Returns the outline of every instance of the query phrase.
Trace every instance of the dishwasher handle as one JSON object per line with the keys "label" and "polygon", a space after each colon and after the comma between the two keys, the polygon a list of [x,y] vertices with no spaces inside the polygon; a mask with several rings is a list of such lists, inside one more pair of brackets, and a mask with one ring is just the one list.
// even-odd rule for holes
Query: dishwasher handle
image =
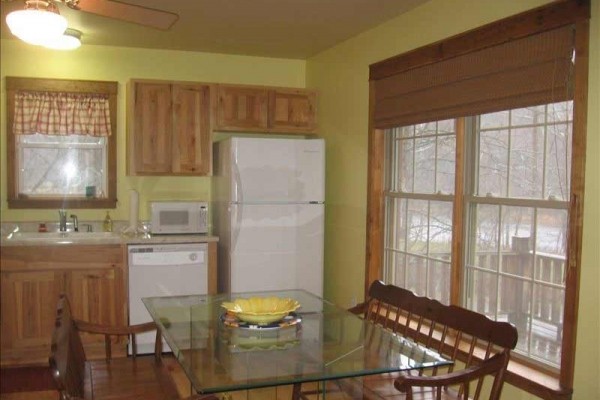
{"label": "dishwasher handle", "polygon": [[157,266],[165,266],[200,265],[206,263],[207,255],[206,251],[194,251],[153,252],[147,252],[131,253],[129,266],[132,267]]}

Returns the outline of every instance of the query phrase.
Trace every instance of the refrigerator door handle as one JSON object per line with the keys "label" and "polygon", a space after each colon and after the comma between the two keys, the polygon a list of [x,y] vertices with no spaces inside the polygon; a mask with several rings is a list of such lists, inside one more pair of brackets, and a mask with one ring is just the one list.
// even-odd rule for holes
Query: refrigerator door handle
{"label": "refrigerator door handle", "polygon": [[[241,229],[242,213],[242,209],[243,209],[242,205],[238,204],[230,204],[229,208],[231,220],[235,222],[232,228],[232,234],[231,251],[234,251],[236,249],[238,237]],[[235,215],[231,215],[232,211],[232,207],[233,208]]]}
{"label": "refrigerator door handle", "polygon": [[233,169],[232,173],[234,181],[234,194],[233,198],[234,198],[236,203],[243,203],[243,191],[241,178],[237,162],[237,160],[234,160],[232,168]]}

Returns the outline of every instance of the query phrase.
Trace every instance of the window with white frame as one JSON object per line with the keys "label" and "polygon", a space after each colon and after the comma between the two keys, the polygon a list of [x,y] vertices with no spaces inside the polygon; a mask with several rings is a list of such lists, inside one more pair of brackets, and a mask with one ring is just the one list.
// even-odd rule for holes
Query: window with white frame
{"label": "window with white frame", "polygon": [[34,134],[17,136],[18,168],[18,192],[21,196],[46,198],[51,197],[86,197],[103,198],[107,192],[107,141],[105,137],[100,137],[77,135],[59,136],[55,135]]}
{"label": "window with white frame", "polygon": [[[457,268],[463,268],[461,287],[463,305],[495,319],[512,322],[520,333],[516,351],[534,360],[556,367],[560,364],[565,284],[565,269],[570,181],[572,126],[572,101],[509,110],[464,118],[465,150],[464,193],[454,194],[456,126],[455,119],[386,130],[386,163],[384,277],[386,281],[448,303],[451,291],[451,252],[453,240],[461,243],[464,259]],[[464,225],[464,237],[458,238],[452,235],[452,208],[455,201],[464,202],[466,213],[464,220],[454,222]]]}
{"label": "window with white frame", "polygon": [[387,136],[388,152],[386,211],[387,230],[385,250],[386,269],[385,275],[387,280],[420,294],[435,298],[445,303],[449,302],[451,242],[452,238],[452,204],[454,191],[456,134],[453,120],[448,120],[392,129]]}

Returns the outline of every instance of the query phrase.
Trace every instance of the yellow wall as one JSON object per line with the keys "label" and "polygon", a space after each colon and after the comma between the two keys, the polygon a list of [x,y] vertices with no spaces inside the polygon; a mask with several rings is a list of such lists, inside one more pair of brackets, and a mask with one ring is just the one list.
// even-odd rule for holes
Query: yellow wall
{"label": "yellow wall", "polygon": [[[129,177],[125,175],[126,158],[125,125],[125,102],[126,82],[132,78],[179,80],[299,87],[305,87],[305,61],[176,51],[165,51],[97,46],[83,46],[76,51],[64,52],[46,50],[14,40],[1,40],[0,69],[3,86],[5,76],[39,77],[73,79],[106,80],[119,82],[117,135],[118,141],[117,209],[111,212],[113,219],[128,219],[129,199],[129,189],[137,189],[140,194],[140,218],[147,218],[146,202],[150,199],[209,199],[210,178],[197,177]],[[6,156],[5,89],[1,90],[1,97],[0,152],[1,168],[0,182],[1,221],[43,220],[54,221],[58,219],[56,210],[8,210],[6,199]],[[78,210],[79,219],[91,219],[102,220],[105,214],[102,210]]]}
{"label": "yellow wall", "polygon": [[[368,70],[369,64],[403,52],[545,3],[551,0],[433,0],[424,5],[341,44],[312,58],[306,63],[302,61],[185,52],[86,46],[74,52],[61,53],[42,50],[11,40],[1,40],[0,69],[3,85],[5,76],[20,76],[103,80],[119,80],[118,149],[118,207],[113,214],[115,219],[127,219],[128,204],[127,197],[128,189],[135,188],[140,192],[142,203],[142,218],[147,217],[143,202],[153,198],[209,198],[209,178],[158,178],[125,176],[125,83],[131,78],[186,80],[272,85],[316,88],[320,91],[319,104],[320,130],[327,144],[326,275],[326,296],[342,305],[349,305],[363,297],[366,201],[367,148]],[[575,392],[575,399],[600,399],[600,372],[597,361],[600,357],[600,290],[600,245],[600,174],[600,66],[600,0],[593,0],[588,125],[588,153],[586,175],[585,217]],[[56,220],[56,210],[24,211],[6,209],[6,160],[5,93],[2,89],[0,113],[0,181],[1,220]],[[507,386],[503,397],[507,399],[524,399],[530,396]],[[100,211],[78,211],[82,219],[102,219],[105,215]]]}
{"label": "yellow wall", "polygon": [[[368,65],[378,61],[549,2],[549,0],[434,0],[309,59],[307,65],[307,86],[319,89],[320,130],[327,144],[326,251],[325,296],[338,304],[349,305],[363,297],[365,257],[368,95]],[[575,399],[600,399],[600,372],[597,361],[600,356],[600,312],[599,287],[600,239],[599,235],[600,183],[599,167],[600,63],[599,0],[592,0],[593,10],[590,47],[591,51],[589,92],[588,143],[586,175],[585,218],[579,316],[578,349],[576,358]],[[530,398],[527,394],[508,386],[502,397],[508,399]]]}

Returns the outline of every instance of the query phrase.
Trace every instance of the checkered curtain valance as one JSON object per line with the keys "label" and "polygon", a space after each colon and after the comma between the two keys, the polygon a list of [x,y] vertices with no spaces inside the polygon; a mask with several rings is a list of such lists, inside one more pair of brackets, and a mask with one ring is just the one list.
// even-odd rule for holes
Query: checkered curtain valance
{"label": "checkered curtain valance", "polygon": [[55,92],[30,92],[20,91],[15,94],[15,108],[13,126],[14,134],[19,135],[39,134],[64,136],[69,135],[110,136],[111,132],[110,114],[108,96],[104,95]]}

